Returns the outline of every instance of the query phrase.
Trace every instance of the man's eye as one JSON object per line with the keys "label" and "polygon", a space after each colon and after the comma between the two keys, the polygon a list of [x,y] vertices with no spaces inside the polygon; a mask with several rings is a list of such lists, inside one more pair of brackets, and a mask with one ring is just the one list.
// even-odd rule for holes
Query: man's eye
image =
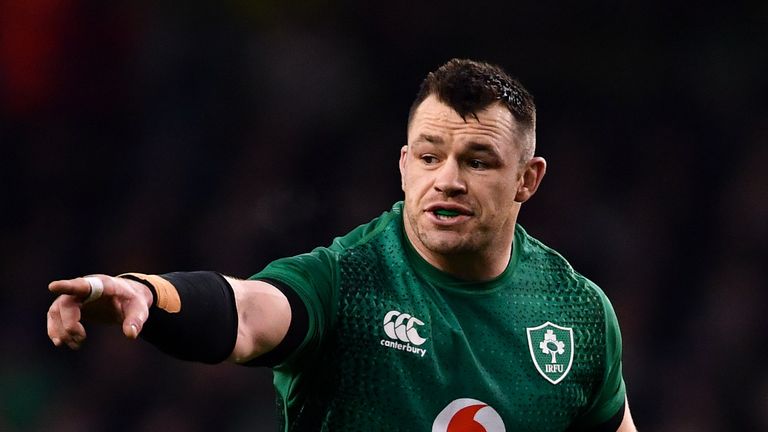
{"label": "man's eye", "polygon": [[468,163],[471,168],[476,169],[483,169],[487,168],[487,164],[480,160],[475,159],[471,159]]}
{"label": "man's eye", "polygon": [[437,162],[437,158],[435,156],[429,155],[423,155],[421,158],[424,163],[427,164],[433,164]]}

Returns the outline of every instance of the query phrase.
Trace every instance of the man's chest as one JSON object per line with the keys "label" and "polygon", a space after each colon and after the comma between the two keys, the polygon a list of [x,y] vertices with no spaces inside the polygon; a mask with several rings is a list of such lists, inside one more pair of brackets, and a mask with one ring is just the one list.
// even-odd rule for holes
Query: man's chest
{"label": "man's chest", "polygon": [[[337,382],[333,383],[350,404],[362,402],[386,413],[397,413],[399,421],[433,424],[433,431],[466,420],[481,419],[490,425],[499,424],[510,430],[559,430],[583,408],[594,385],[592,376],[596,365],[579,361],[578,350],[594,350],[593,346],[583,342],[586,331],[558,307],[516,295],[512,289],[477,296],[446,293],[415,279],[393,280],[378,277],[374,283],[341,285],[337,313],[329,356],[337,367]],[[506,430],[502,428],[486,427],[486,430]]]}

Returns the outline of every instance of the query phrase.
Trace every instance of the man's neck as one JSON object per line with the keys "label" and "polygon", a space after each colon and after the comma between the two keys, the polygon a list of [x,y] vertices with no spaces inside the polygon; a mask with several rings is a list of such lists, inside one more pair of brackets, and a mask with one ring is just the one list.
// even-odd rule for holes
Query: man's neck
{"label": "man's neck", "polygon": [[493,254],[493,256],[480,256],[476,253],[469,254],[441,255],[430,254],[425,256],[418,248],[416,249],[425,260],[432,265],[442,271],[463,280],[480,282],[490,280],[496,278],[504,272],[509,264],[512,249],[510,246],[505,254]]}
{"label": "man's neck", "polygon": [[496,243],[496,248],[487,248],[482,251],[474,251],[451,253],[452,254],[437,253],[427,248],[410,230],[406,222],[406,237],[419,255],[426,261],[437,269],[463,280],[480,282],[494,279],[503,273],[509,264],[512,255],[514,235],[514,226],[508,235],[502,234]]}

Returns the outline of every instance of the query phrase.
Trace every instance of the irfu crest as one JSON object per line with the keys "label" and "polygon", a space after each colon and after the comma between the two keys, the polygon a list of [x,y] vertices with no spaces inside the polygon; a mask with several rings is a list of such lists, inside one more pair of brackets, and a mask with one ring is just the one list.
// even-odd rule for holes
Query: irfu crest
{"label": "irfu crest", "polygon": [[572,366],[574,351],[574,340],[572,328],[559,326],[550,322],[547,322],[539,326],[526,328],[529,348],[534,365],[540,374],[552,384],[558,384],[567,376]]}

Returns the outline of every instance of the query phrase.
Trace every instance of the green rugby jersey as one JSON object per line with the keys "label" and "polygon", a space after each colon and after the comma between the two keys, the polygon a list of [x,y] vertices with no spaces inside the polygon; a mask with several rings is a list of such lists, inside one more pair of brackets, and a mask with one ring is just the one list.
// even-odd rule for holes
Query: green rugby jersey
{"label": "green rugby jersey", "polygon": [[298,349],[273,370],[280,414],[285,431],[560,431],[599,424],[613,417],[623,405],[625,390],[621,372],[621,341],[617,320],[608,299],[596,285],[573,270],[563,257],[527,234],[521,226],[516,227],[512,257],[506,270],[495,279],[481,283],[462,281],[431,266],[415,251],[404,233],[401,202],[389,212],[335,240],[329,248],[318,248],[310,253],[274,261],[251,279],[275,279],[295,290],[308,308],[310,330]]}

